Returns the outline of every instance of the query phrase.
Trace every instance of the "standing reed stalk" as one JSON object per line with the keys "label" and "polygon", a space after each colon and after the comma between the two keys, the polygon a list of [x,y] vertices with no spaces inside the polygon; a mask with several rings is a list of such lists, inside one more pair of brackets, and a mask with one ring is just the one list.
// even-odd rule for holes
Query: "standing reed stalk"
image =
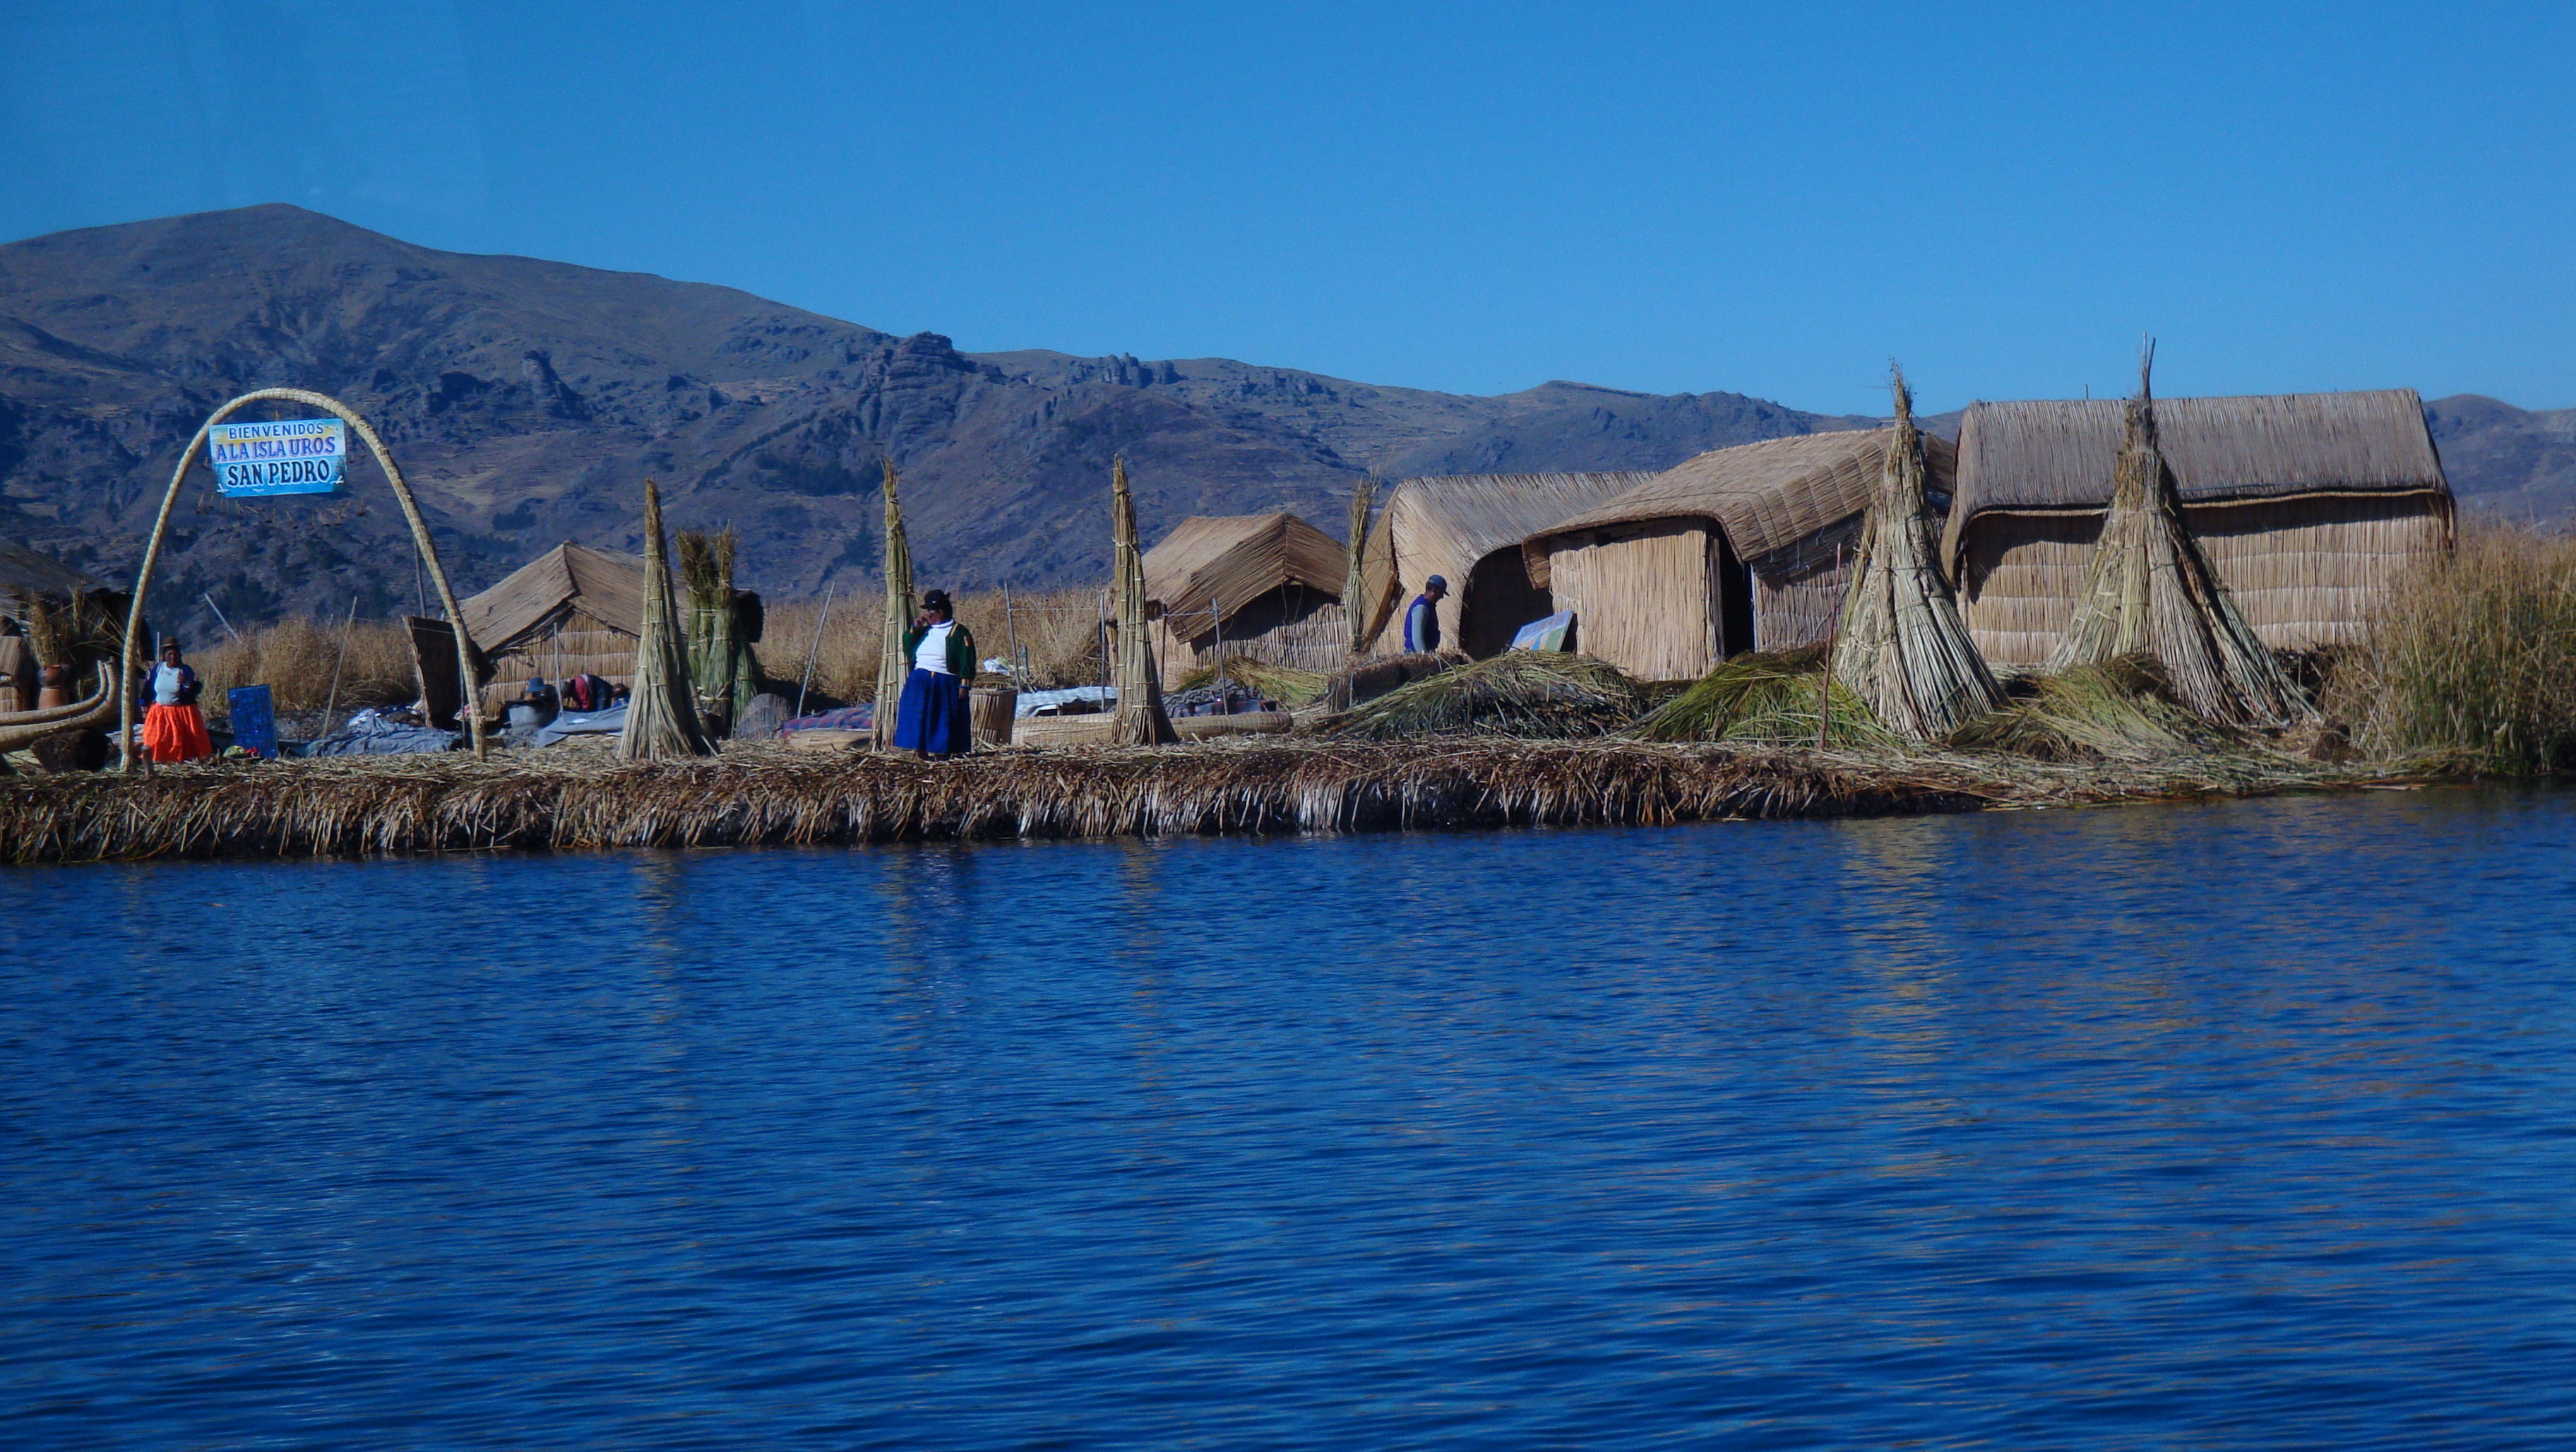
{"label": "standing reed stalk", "polygon": [[2378,757],[2447,759],[2444,765],[2484,775],[2520,776],[2576,769],[2576,539],[2493,526],[2464,533],[2454,556],[2425,564],[2399,580],[2372,621],[2364,643],[2343,653],[2326,692],[2331,717],[2350,724],[2353,744]]}

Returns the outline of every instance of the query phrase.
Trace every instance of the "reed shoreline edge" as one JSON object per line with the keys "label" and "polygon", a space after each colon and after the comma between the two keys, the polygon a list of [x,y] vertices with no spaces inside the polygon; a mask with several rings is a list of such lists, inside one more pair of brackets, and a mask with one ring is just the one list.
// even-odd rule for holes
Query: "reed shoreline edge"
{"label": "reed shoreline edge", "polygon": [[1818,749],[1812,746],[1466,737],[1380,742],[1257,736],[1163,747],[1007,748],[936,764],[883,755],[735,746],[714,759],[617,762],[605,753],[476,761],[466,755],[160,768],[145,776],[75,773],[0,780],[0,861],[20,865],[106,861],[399,856],[457,851],[847,845],[905,841],[1295,834],[1894,816],[2135,803],[2420,785],[2443,778],[2375,762],[2336,766],[2257,752],[2077,766],[1971,752]]}

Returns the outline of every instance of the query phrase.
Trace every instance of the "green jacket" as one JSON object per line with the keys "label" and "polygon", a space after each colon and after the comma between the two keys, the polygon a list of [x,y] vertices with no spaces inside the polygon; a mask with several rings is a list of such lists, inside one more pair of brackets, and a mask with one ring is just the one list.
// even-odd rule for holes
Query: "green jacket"
{"label": "green jacket", "polygon": [[[978,664],[975,645],[971,634],[961,623],[950,630],[947,640],[947,661],[950,673],[959,677],[962,683],[971,683],[976,674]],[[906,661],[911,662],[928,632],[922,626],[908,627],[903,638],[903,648]]]}

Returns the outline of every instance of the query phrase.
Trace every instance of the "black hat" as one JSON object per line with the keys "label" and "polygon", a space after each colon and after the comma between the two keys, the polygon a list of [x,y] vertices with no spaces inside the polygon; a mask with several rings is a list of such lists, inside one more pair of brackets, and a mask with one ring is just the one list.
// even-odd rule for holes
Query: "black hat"
{"label": "black hat", "polygon": [[924,608],[937,611],[943,614],[954,614],[950,596],[943,590],[933,589],[923,594],[922,603]]}

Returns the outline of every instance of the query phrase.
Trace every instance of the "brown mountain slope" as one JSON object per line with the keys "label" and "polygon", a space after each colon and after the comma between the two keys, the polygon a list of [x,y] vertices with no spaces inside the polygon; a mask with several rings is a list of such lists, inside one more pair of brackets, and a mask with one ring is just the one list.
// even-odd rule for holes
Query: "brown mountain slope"
{"label": "brown mountain slope", "polygon": [[[1190,514],[1288,507],[1330,527],[1357,471],[1653,467],[1723,443],[1854,424],[1727,394],[1662,398],[1559,383],[1496,399],[1389,388],[1223,360],[1086,359],[1040,351],[965,356],[933,333],[901,339],[724,288],[519,258],[443,254],[282,205],[71,232],[0,246],[0,537],[21,538],[111,574],[132,568],[177,451],[211,407],[248,388],[291,384],[334,393],[376,421],[416,486],[461,587],[476,588],[561,538],[633,549],[641,479],[660,478],[675,522],[738,525],[748,584],[803,593],[872,569],[879,460],[902,466],[915,547],[925,579],[1041,585],[1097,577],[1106,567],[1105,477],[1113,454],[1129,458],[1144,528],[1156,534]],[[164,601],[214,599],[238,621],[296,609],[384,613],[414,605],[417,586],[390,497],[365,477],[345,500],[232,503],[192,485],[177,518]]]}

